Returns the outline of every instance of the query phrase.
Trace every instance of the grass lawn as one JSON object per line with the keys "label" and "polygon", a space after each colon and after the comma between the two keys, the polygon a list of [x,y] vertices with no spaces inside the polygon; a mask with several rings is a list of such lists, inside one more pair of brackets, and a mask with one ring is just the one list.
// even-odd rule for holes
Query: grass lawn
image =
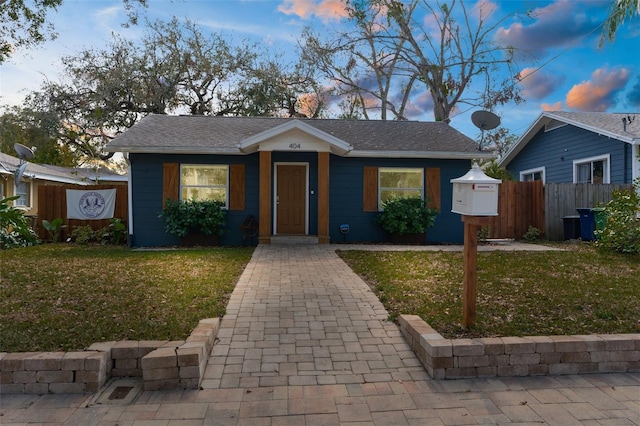
{"label": "grass lawn", "polygon": [[155,251],[132,251],[123,247],[78,246],[62,244],[50,244],[0,252],[0,352],[78,350],[98,341],[123,340],[185,339],[200,319],[223,316],[227,302],[236,282],[252,254],[253,248],[221,248],[197,250]]}
{"label": "grass lawn", "polygon": [[462,326],[462,301],[463,263],[462,253],[444,252],[386,252],[342,251],[338,254],[367,282],[383,303],[393,320],[400,314],[417,314],[446,338],[611,333],[640,333],[640,256],[634,256],[598,253],[591,245],[562,245],[567,251],[539,252],[478,252],[477,325],[466,331]]}

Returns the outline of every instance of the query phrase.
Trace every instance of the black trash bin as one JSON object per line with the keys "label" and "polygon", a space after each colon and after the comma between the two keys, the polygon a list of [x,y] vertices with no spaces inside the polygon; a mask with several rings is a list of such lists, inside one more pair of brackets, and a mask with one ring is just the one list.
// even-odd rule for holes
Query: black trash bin
{"label": "black trash bin", "polygon": [[581,237],[580,226],[580,215],[573,215],[571,216],[563,216],[564,234],[564,240],[568,240],[577,239]]}
{"label": "black trash bin", "polygon": [[595,221],[595,217],[594,212],[592,208],[576,208],[580,216],[581,239],[584,241],[594,241]]}

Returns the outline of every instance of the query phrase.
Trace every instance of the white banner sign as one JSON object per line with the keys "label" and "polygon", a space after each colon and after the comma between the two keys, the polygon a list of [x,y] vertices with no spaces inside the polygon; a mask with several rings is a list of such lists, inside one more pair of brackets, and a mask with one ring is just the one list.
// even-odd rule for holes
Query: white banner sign
{"label": "white banner sign", "polygon": [[116,189],[100,190],[72,190],[66,189],[67,205],[67,218],[71,219],[92,220],[109,219],[114,217],[114,213],[116,194]]}

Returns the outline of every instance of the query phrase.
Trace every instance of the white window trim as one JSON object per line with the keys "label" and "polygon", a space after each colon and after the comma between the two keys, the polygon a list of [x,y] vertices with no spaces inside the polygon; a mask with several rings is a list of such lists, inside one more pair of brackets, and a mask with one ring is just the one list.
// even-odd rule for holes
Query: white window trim
{"label": "white window trim", "polygon": [[640,178],[640,144],[636,145],[632,145],[633,149],[632,150],[632,181],[636,181],[635,180]]}
{"label": "white window trim", "polygon": [[420,170],[422,175],[422,185],[420,189],[421,191],[421,199],[424,200],[425,196],[425,172],[424,168],[416,167],[378,167],[378,193],[377,195],[378,211],[383,211],[382,206],[381,197],[382,187],[380,183],[380,175],[383,170],[403,169],[416,170]]}
{"label": "white window trim", "polygon": [[608,184],[610,183],[610,168],[611,170],[610,154],[586,158],[573,160],[573,184],[577,183],[578,178],[577,167],[579,165],[587,163],[591,163],[595,161],[600,161],[604,160],[603,175],[603,183]]}
{"label": "white window trim", "polygon": [[[21,205],[16,205],[16,200],[12,201],[15,208],[23,210],[29,210],[33,208],[33,182],[29,181],[22,180],[22,183],[25,183],[27,185],[28,205],[25,206]],[[13,194],[14,196],[21,195],[18,192],[16,182],[14,182]]]}
{"label": "white window trim", "polygon": [[519,180],[523,182],[523,176],[529,174],[531,174],[539,172],[541,173],[542,179],[543,184],[546,183],[546,167],[544,166],[542,167],[535,168],[524,170],[519,172]]}
{"label": "white window trim", "polygon": [[182,171],[183,167],[226,167],[226,180],[225,203],[225,209],[228,209],[229,207],[230,175],[230,166],[227,164],[180,164],[179,192],[180,201],[184,201],[182,198],[182,187],[183,189],[182,180]]}

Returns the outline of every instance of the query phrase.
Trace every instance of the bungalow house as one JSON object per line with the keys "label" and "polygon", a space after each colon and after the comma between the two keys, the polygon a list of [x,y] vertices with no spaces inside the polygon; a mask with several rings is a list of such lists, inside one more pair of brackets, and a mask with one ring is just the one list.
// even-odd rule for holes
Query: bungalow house
{"label": "bungalow house", "polygon": [[127,177],[106,169],[76,168],[63,167],[44,164],[28,163],[20,181],[16,183],[15,172],[20,164],[20,159],[0,152],[0,198],[18,195],[18,199],[14,201],[14,206],[23,209],[27,216],[36,217],[38,213],[38,188],[43,185],[63,185],[67,184],[82,185],[92,185],[98,182],[103,183],[126,184]]}
{"label": "bungalow house", "polygon": [[[259,222],[258,242],[270,243],[273,236],[315,236],[319,243],[340,242],[385,242],[388,235],[374,222],[384,200],[394,194],[416,193],[428,198],[431,205],[441,210],[434,227],[428,230],[428,241],[436,243],[460,242],[464,239],[460,216],[450,212],[452,193],[451,180],[469,171],[472,159],[487,158],[489,154],[480,152],[474,141],[444,123],[400,121],[365,121],[318,119],[149,115],[107,145],[109,152],[125,152],[129,162],[129,222],[130,243],[135,246],[160,246],[177,244],[178,240],[166,232],[159,216],[166,199],[182,200],[196,197],[217,197],[226,203],[228,231],[221,240],[222,244],[238,245],[243,243],[242,223],[252,215]],[[349,224],[349,234],[341,234],[341,226]]]}
{"label": "bungalow house", "polygon": [[640,113],[570,112],[543,112],[498,163],[509,170],[515,178],[521,181],[536,180],[552,183],[605,183],[628,184],[640,177]]}

